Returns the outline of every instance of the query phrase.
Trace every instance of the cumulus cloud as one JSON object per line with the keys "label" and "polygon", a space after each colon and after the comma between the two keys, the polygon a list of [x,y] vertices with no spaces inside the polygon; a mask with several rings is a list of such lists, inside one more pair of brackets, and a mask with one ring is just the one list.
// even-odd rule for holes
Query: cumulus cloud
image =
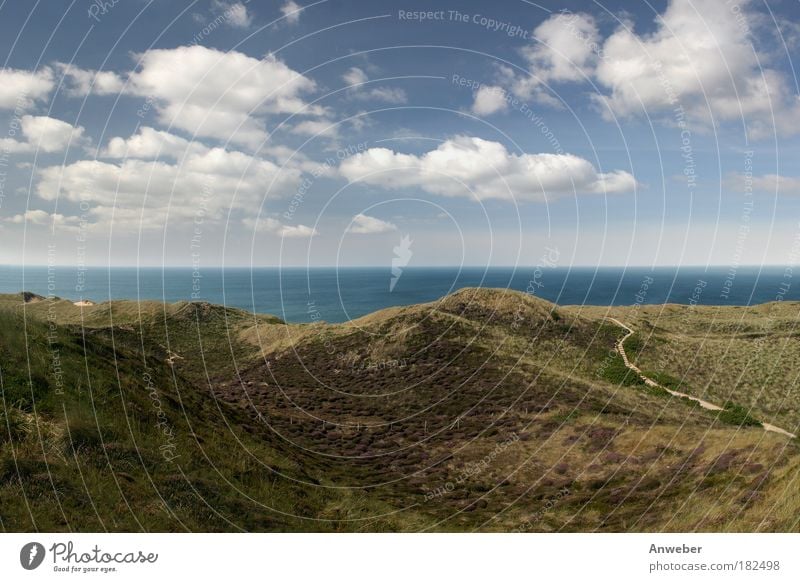
{"label": "cumulus cloud", "polygon": [[72,65],[64,63],[56,63],[55,67],[62,75],[64,79],[64,90],[69,97],[84,97],[90,94],[101,95],[110,95],[122,93],[125,83],[124,78],[112,71],[98,71],[81,69]]}
{"label": "cumulus cloud", "polygon": [[44,100],[49,96],[55,85],[52,71],[48,66],[37,71],[29,71],[4,68],[0,69],[0,109],[13,109],[20,106],[26,107],[35,102]]}
{"label": "cumulus cloud", "polygon": [[475,94],[471,111],[477,115],[484,116],[490,115],[507,109],[508,103],[506,96],[506,92],[503,88],[496,86],[490,86],[482,85]]}
{"label": "cumulus cloud", "polygon": [[[122,73],[88,70],[62,63],[55,63],[54,67],[62,74],[64,91],[68,96],[104,95],[121,93],[148,98],[160,124],[183,130],[194,135],[230,142],[255,148],[263,144],[268,136],[265,119],[268,115],[285,114],[319,117],[329,114],[323,107],[308,105],[303,96],[316,88],[314,81],[295,71],[273,56],[257,59],[236,51],[225,52],[199,45],[166,49],[151,49],[137,56],[140,66],[134,71]],[[3,69],[0,73],[0,108],[12,108],[29,105],[48,96],[54,88],[53,69],[46,68],[36,72]],[[374,98],[397,101],[404,98],[403,92],[380,89],[375,91]],[[227,4],[233,22],[242,22],[235,8],[238,4]]]}
{"label": "cumulus cloud", "polygon": [[[171,133],[142,125],[135,134],[127,138],[117,137],[112,138],[100,153],[100,158],[154,160],[158,159],[179,161],[196,159],[212,150],[208,145],[196,140],[189,140]],[[275,144],[260,149],[261,157],[271,160],[286,170],[290,169],[305,172],[313,173],[318,176],[330,175],[334,169],[328,164],[313,161],[304,154],[291,147]],[[253,163],[257,163],[258,158],[252,157]]]}
{"label": "cumulus cloud", "polygon": [[340,174],[353,183],[357,181],[386,188],[418,187],[433,194],[448,196],[464,196],[479,200],[490,199],[510,199],[541,201],[567,195],[630,192],[636,188],[637,182],[630,173],[620,170],[607,173],[598,172],[588,160],[569,154],[517,154],[509,152],[502,144],[473,137],[460,136],[442,143],[439,147],[420,156],[400,153],[384,148],[373,148],[344,160],[339,168]]}
{"label": "cumulus cloud", "polygon": [[248,228],[254,229],[258,232],[263,232],[276,235],[287,238],[309,238],[319,233],[314,228],[304,225],[287,225],[272,217],[262,217],[257,219],[251,218],[246,218],[241,221]]}
{"label": "cumulus cloud", "polygon": [[534,30],[533,35],[537,42],[532,46],[524,48],[522,52],[536,77],[544,82],[581,81],[593,72],[600,44],[600,35],[593,17],[587,14],[573,13],[559,13],[547,19]]}
{"label": "cumulus cloud", "polygon": [[188,152],[179,164],[128,157],[116,164],[95,160],[84,160],[62,166],[44,168],[38,172],[37,196],[47,200],[64,199],[71,202],[83,202],[89,206],[89,212],[96,222],[110,221],[113,215],[115,227],[163,228],[168,216],[171,221],[193,220],[200,208],[206,221],[222,218],[230,209],[244,215],[259,207],[265,197],[283,196],[296,191],[301,179],[301,172],[295,169],[280,168],[270,161],[256,158],[241,152],[227,151],[221,148],[207,148]]}
{"label": "cumulus cloud", "polygon": [[160,123],[173,126],[203,137],[209,137],[254,146],[261,144],[267,136],[262,115],[273,113],[288,114],[300,113],[321,114],[322,108],[307,108],[301,95],[314,89],[316,84],[273,57],[257,59],[235,51],[224,52],[196,45],[175,48],[149,50],[141,56],[141,68],[130,74],[131,91],[136,94],[153,98]]}
{"label": "cumulus cloud", "polygon": [[[603,58],[598,61],[596,75],[599,82],[611,91],[603,99],[613,113],[624,116],[641,113],[642,109],[656,111],[674,106],[679,102],[699,115],[711,113],[729,119],[741,113],[747,114],[769,105],[769,101],[759,104],[751,102],[754,97],[764,98],[768,84],[774,84],[777,80],[760,79],[759,57],[754,50],[752,30],[734,12],[712,0],[672,0],[657,21],[654,32],[641,35],[626,27],[620,27],[604,41]],[[771,74],[768,68],[764,73]]]}
{"label": "cumulus cloud", "polygon": [[289,0],[285,2],[281,8],[281,12],[285,17],[286,21],[291,24],[296,24],[299,20],[302,13],[303,7],[298,4],[293,0]]}
{"label": "cumulus cloud", "polygon": [[84,128],[80,126],[74,126],[63,121],[46,116],[37,116],[25,115],[20,120],[20,129],[24,140],[16,140],[9,138],[0,138],[0,148],[4,149],[13,153],[32,153],[38,151],[44,153],[51,153],[64,151],[69,147],[82,147],[88,144],[88,140],[84,135]]}
{"label": "cumulus cloud", "polygon": [[226,24],[235,28],[245,28],[249,27],[252,21],[252,17],[248,12],[247,7],[241,2],[232,3],[215,0],[214,5],[217,11],[221,12]]}
{"label": "cumulus cloud", "polygon": [[191,141],[176,135],[149,127],[143,125],[136,134],[126,139],[121,137],[115,137],[110,140],[108,146],[101,152],[101,157],[116,158],[135,158],[148,159],[163,158],[180,159],[188,152],[199,154],[207,152],[209,148],[197,141]]}
{"label": "cumulus cloud", "polygon": [[761,42],[755,33],[762,21],[751,0],[739,2],[734,9],[715,0],[670,0],[664,12],[656,17],[654,27],[646,33],[637,33],[630,22],[624,22],[603,40],[593,17],[582,13],[553,15],[534,30],[536,43],[522,50],[532,75],[520,75],[507,68],[502,69],[505,85],[516,95],[556,104],[543,85],[590,80],[600,89],[593,97],[606,118],[640,116],[663,117],[669,124],[676,108],[682,107],[688,120],[710,128],[717,121],[744,121],[750,137],[763,138],[775,132],[784,135],[800,133],[800,100],[794,91],[792,82],[773,65],[774,55],[760,49]]}
{"label": "cumulus cloud", "polygon": [[389,232],[397,230],[397,226],[392,223],[360,213],[353,217],[352,221],[347,231],[354,234],[377,234]]}
{"label": "cumulus cloud", "polygon": [[[594,72],[602,41],[594,18],[588,14],[578,13],[558,13],[550,17],[533,30],[534,44],[523,48],[520,52],[527,64],[528,74],[523,74],[506,66],[499,66],[498,82],[517,97],[555,108],[561,108],[562,104],[552,93],[551,86],[555,83],[583,81],[589,78]],[[473,111],[481,115],[488,115],[504,109],[497,95],[489,93],[489,87],[476,95]],[[479,104],[478,98],[483,98],[483,104]]]}
{"label": "cumulus cloud", "polygon": [[367,75],[362,69],[356,67],[352,67],[342,75],[342,78],[349,88],[348,93],[351,98],[366,101],[370,100],[382,102],[390,104],[401,104],[406,103],[408,99],[405,91],[399,88],[395,88],[384,86],[363,86],[370,81]]}

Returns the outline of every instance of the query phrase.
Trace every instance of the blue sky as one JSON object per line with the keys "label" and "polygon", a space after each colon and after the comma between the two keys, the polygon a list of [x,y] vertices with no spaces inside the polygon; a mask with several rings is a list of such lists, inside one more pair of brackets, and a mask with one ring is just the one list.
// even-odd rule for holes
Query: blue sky
{"label": "blue sky", "polygon": [[800,102],[792,57],[800,47],[800,5],[787,1],[558,2],[383,2],[379,1],[267,2],[119,0],[115,2],[4,2],[0,10],[0,218],[0,263],[121,265],[389,265],[403,237],[409,237],[411,265],[534,265],[554,247],[564,265],[788,264],[800,254],[800,173],[797,169]]}

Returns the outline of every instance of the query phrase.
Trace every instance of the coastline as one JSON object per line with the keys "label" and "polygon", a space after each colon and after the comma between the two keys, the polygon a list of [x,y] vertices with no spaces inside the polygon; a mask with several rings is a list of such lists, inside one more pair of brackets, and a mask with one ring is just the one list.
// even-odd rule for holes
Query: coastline
{"label": "coastline", "polygon": [[0,293],[15,293],[25,290],[45,296],[53,295],[74,301],[153,300],[170,302],[199,300],[264,314],[272,314],[294,323],[310,323],[316,320],[340,322],[356,319],[386,308],[430,302],[464,287],[507,288],[528,293],[561,306],[619,307],[637,305],[711,305],[747,306],[779,301],[800,300],[800,289],[786,277],[787,268],[740,268],[732,285],[729,272],[725,267],[711,268],[577,268],[543,266],[530,268],[410,267],[404,268],[394,285],[390,267],[302,268],[229,268],[223,269],[203,268],[198,275],[190,268],[91,268],[81,272],[80,281],[71,267],[0,267]]}

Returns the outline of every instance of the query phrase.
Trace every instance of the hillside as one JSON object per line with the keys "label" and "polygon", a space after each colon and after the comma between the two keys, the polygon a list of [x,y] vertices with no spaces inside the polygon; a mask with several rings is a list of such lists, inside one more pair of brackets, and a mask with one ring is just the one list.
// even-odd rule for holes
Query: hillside
{"label": "hillside", "polygon": [[[644,307],[632,308],[560,307],[515,291],[464,289],[433,303],[385,310],[345,324],[287,324],[276,318],[203,303],[116,302],[85,306],[23,294],[0,296],[0,373],[3,401],[0,429],[0,526],[7,531],[683,531],[798,531],[800,459],[799,441],[760,428],[767,421],[797,432],[800,416],[794,363],[800,359],[793,322],[800,310],[796,304],[735,308]],[[640,369],[661,384],[726,405],[726,411],[712,411],[648,385],[626,367],[614,345],[627,332],[606,318],[615,317],[635,330],[624,347]]]}

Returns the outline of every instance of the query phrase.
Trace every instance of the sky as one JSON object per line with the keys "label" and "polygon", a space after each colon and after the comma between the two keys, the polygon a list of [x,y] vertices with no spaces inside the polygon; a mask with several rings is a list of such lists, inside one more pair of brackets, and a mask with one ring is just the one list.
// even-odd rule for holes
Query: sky
{"label": "sky", "polygon": [[556,255],[561,266],[794,264],[800,254],[800,91],[793,58],[800,48],[800,4],[793,0],[671,0],[664,2],[598,2],[325,0],[320,2],[197,0],[193,2],[7,0],[0,9],[0,264],[150,266],[388,266],[399,260],[412,266],[471,265],[533,265]]}

